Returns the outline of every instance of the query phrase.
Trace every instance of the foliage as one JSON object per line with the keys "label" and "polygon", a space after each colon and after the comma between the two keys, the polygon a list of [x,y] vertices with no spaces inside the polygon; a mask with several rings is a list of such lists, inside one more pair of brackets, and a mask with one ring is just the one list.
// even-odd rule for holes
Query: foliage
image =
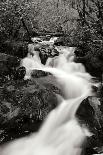
{"label": "foliage", "polygon": [[75,9],[71,9],[69,6],[69,3],[66,3],[62,0],[59,1],[55,0],[45,0],[47,1],[41,0],[29,0],[31,1],[25,0],[13,0],[15,1],[9,0],[4,0],[6,1],[2,1],[0,5],[0,34],[3,34],[4,38],[8,38],[13,35],[16,30],[19,26],[20,22],[20,18],[23,17],[24,20],[26,25],[30,32],[36,28],[36,29],[44,31],[49,31],[53,32],[58,31],[62,31],[62,30],[66,32],[70,29],[76,28],[75,27],[76,23],[74,22],[78,17],[77,12]]}
{"label": "foliage", "polygon": [[78,47],[79,52],[80,56],[84,56],[88,53],[89,53],[89,57],[94,57],[94,54],[97,61],[101,61],[102,63],[103,53],[103,20],[103,1],[101,0],[69,0],[71,1],[65,0],[29,0],[31,1],[25,0],[13,0],[15,1],[9,0],[1,1],[0,8],[0,41],[6,40],[11,38],[14,39],[14,35],[17,39],[18,31],[19,30],[20,37],[19,35],[18,40],[23,37],[23,38],[27,38],[26,37],[24,30],[24,24],[20,30],[21,18],[24,21],[28,31],[28,33],[32,34],[32,31],[43,31],[43,32],[47,31],[54,32],[63,31],[65,35],[62,39],[63,45],[75,46]]}

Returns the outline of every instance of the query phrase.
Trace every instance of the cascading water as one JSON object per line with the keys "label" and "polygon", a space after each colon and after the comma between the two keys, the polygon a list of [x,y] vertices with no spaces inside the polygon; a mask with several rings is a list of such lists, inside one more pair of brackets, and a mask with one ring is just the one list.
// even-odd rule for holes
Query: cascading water
{"label": "cascading water", "polygon": [[[49,72],[54,75],[61,88],[62,92],[63,90],[64,97],[65,99],[78,97],[79,96],[83,93],[84,93],[87,88],[90,87],[91,87],[91,77],[88,73],[87,74],[83,65],[79,63],[76,64],[75,62],[68,62],[67,58],[68,56],[68,54],[61,54],[57,57],[56,63],[57,64],[52,67],[47,66],[43,66],[42,64],[38,66],[35,65],[35,61],[33,66],[32,63],[30,67],[28,67],[28,75],[25,76],[28,76],[30,79],[30,73],[34,70],[36,69],[41,70],[48,72]],[[72,53],[74,49],[70,48],[70,50],[68,53],[68,47],[66,52],[65,50],[65,53],[67,52],[70,56],[70,51],[72,51]],[[27,61],[26,64],[27,66]],[[25,64],[24,65],[25,67]]]}
{"label": "cascading water", "polygon": [[31,68],[36,69],[40,68],[44,66],[45,65],[41,64],[41,62],[38,51],[34,51],[33,47],[31,45],[28,49],[29,51],[27,57],[23,58],[21,61],[20,66],[22,66],[26,68],[26,73],[25,80],[30,78],[30,70]]}
{"label": "cascading water", "polygon": [[86,136],[90,136],[90,135],[89,131],[85,128],[81,127],[75,117],[75,114],[78,107],[83,99],[90,95],[90,90],[88,89],[87,88],[86,92],[79,97],[74,99],[65,100],[54,110],[49,114],[46,120],[38,133],[33,134],[25,138],[22,138],[18,140],[16,140],[5,146],[1,147],[0,154],[1,155],[47,155],[80,155],[82,150],[82,145],[86,137]]}
{"label": "cascading water", "polygon": [[65,100],[66,99],[75,98],[83,94],[87,89],[91,87],[91,81],[90,83],[91,77],[87,72],[87,74],[85,73],[78,73],[80,72],[72,73],[66,73],[66,72],[56,68],[52,68],[48,67],[49,68],[42,68],[43,71],[45,71],[49,72],[54,75],[56,79],[59,84],[62,91],[64,95]]}
{"label": "cascading water", "polygon": [[74,58],[74,54],[75,48],[73,47],[68,47],[70,48],[64,47],[58,47],[57,50],[59,51],[60,55],[56,57],[52,58],[54,59],[50,58],[49,58],[46,64],[46,66],[51,67],[53,67],[61,69],[68,72],[78,72],[76,71],[81,72],[86,72],[85,69],[85,67],[80,63],[76,64],[78,63],[73,62]]}
{"label": "cascading water", "polygon": [[[58,67],[57,68],[53,66],[53,68],[48,66],[49,67],[41,65],[37,66],[35,66],[35,62],[33,63],[34,60],[30,61],[30,59],[26,59],[26,60],[23,65],[27,65],[27,68],[29,73],[29,77],[30,79],[30,74],[33,69],[38,68],[38,69],[52,73],[54,75],[64,94],[64,98],[62,102],[59,104],[57,108],[50,112],[39,131],[38,132],[24,138],[21,138],[17,140],[13,141],[6,145],[0,147],[0,155],[53,155],[80,155],[82,150],[82,145],[86,137],[86,136],[90,136],[90,135],[89,131],[81,126],[80,125],[77,120],[75,116],[75,114],[82,100],[84,100],[87,96],[92,95],[91,88],[91,76],[87,73],[86,72],[82,64],[79,66],[73,62],[68,62],[68,58],[64,56],[65,60],[66,61],[62,62],[62,55],[60,60],[58,61],[59,65],[60,63],[64,63],[64,66]],[[68,70],[64,68],[68,65],[66,64],[70,65],[71,70]]]}

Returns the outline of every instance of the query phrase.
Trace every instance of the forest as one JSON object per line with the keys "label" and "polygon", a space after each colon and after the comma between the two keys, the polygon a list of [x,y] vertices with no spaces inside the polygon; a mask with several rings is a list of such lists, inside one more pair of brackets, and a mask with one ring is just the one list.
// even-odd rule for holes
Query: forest
{"label": "forest", "polygon": [[[19,48],[20,47],[24,51],[26,50],[27,42],[29,42],[31,37],[39,36],[44,34],[44,36],[47,34],[60,36],[59,41],[60,43],[61,41],[63,45],[74,46],[80,48],[79,52],[79,54],[81,50],[81,55],[85,55],[89,50],[89,57],[93,57],[90,55],[96,55],[95,60],[99,66],[99,64],[101,62],[102,65],[102,51],[103,45],[102,41],[103,33],[103,4],[102,0],[47,0],[46,1],[40,0],[33,0],[29,1],[23,0],[13,0],[15,1],[9,0],[3,0],[5,1],[1,1],[0,8],[0,40],[1,44],[0,48],[2,52],[3,50],[5,53],[7,49],[3,48],[6,45],[8,48],[8,43],[10,40],[10,43],[15,45],[11,45],[12,46],[16,46],[17,52]],[[82,54],[82,50],[83,46],[85,48],[83,53]],[[17,42],[16,45],[15,44],[15,40]],[[99,70],[102,70],[101,66]],[[98,61],[99,59],[100,61],[99,63]],[[16,54],[16,49],[15,52]],[[7,53],[8,54],[9,50]],[[88,58],[83,58],[86,59]]]}

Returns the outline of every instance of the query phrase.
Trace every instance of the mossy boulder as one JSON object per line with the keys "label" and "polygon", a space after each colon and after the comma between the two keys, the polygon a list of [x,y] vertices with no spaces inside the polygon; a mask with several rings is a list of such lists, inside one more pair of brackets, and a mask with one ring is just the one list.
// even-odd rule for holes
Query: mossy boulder
{"label": "mossy boulder", "polygon": [[2,143],[18,137],[21,137],[30,133],[38,130],[43,121],[50,111],[56,107],[58,103],[58,100],[56,94],[60,94],[59,87],[58,89],[56,85],[55,87],[53,83],[52,83],[49,85],[50,82],[42,83],[43,79],[39,82],[39,78],[38,77],[38,81],[35,79],[29,80],[23,81],[25,80],[15,80],[9,81],[2,85],[2,87],[0,87],[0,143]]}

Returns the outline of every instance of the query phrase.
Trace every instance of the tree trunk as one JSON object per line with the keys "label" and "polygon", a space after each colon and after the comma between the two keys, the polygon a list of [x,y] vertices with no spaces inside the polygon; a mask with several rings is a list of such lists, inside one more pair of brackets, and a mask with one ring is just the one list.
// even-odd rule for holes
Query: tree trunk
{"label": "tree trunk", "polygon": [[85,0],[82,0],[83,4],[83,20],[82,24],[84,27],[85,21]]}

